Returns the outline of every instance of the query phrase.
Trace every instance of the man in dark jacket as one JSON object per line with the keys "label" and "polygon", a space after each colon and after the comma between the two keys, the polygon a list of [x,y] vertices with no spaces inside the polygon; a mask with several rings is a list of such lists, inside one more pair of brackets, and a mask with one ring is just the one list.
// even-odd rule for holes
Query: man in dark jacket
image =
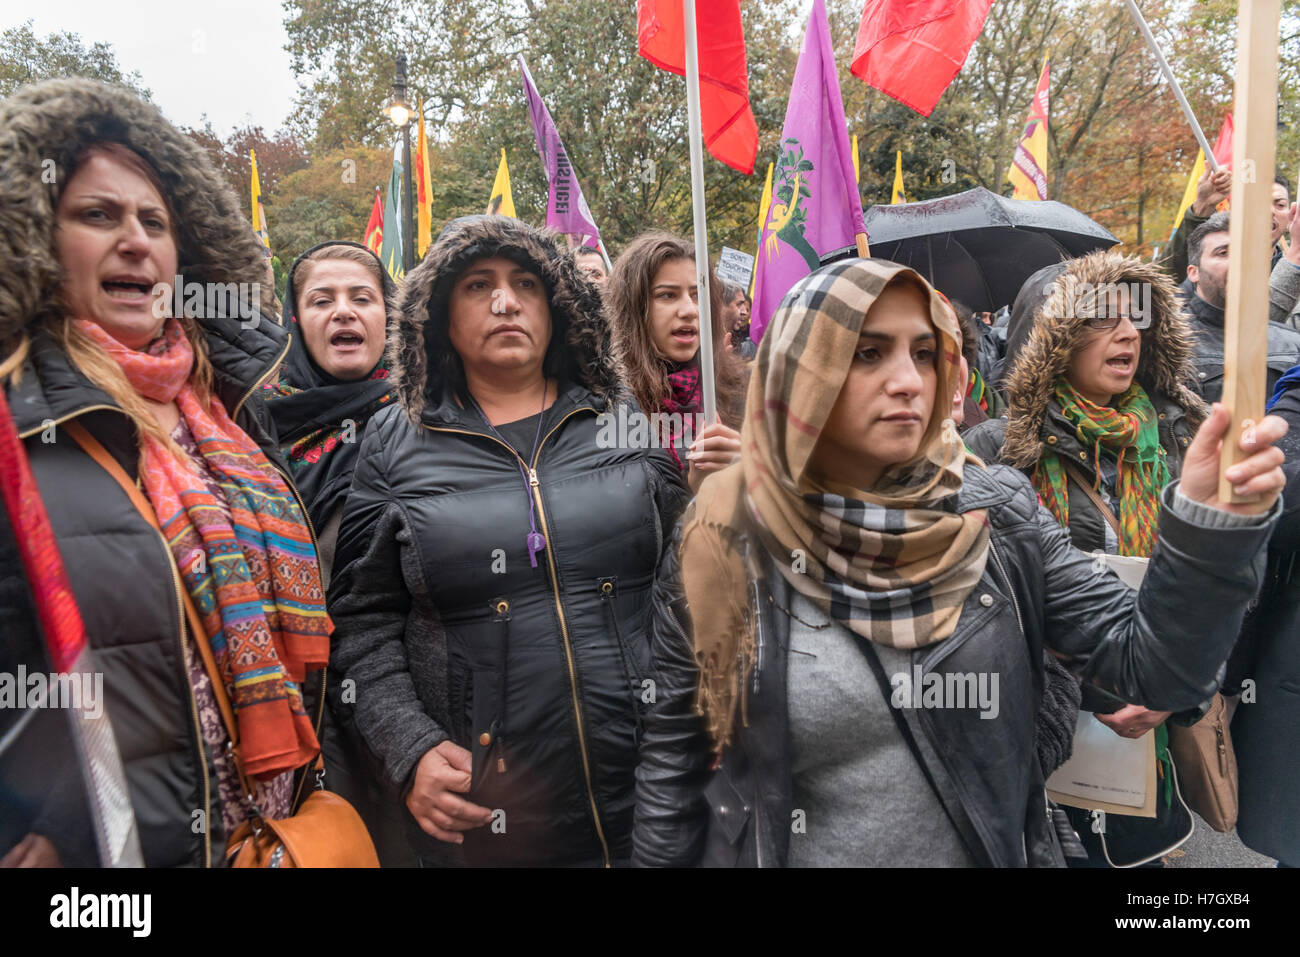
{"label": "man in dark jacket", "polygon": [[[1280,174],[1275,177],[1271,199],[1271,270],[1269,282],[1270,320],[1300,329],[1300,314],[1293,318],[1300,295],[1300,224],[1295,215],[1295,207],[1290,202],[1290,182]],[[1188,277],[1190,236],[1214,215],[1216,206],[1229,197],[1231,185],[1231,171],[1224,167],[1216,171],[1207,170],[1198,183],[1196,198],[1171,238],[1160,264],[1181,287],[1184,292],[1192,294],[1194,283]],[[1290,244],[1285,253],[1279,241],[1284,233],[1289,233]]]}
{"label": "man in dark jacket", "polygon": [[[1224,370],[1224,313],[1229,262],[1229,213],[1215,213],[1193,232],[1189,242],[1188,278],[1194,290],[1185,296],[1186,307],[1196,339],[1195,363],[1199,389],[1206,402],[1217,402],[1222,394]],[[1267,332],[1267,388],[1271,392],[1278,378],[1300,360],[1300,333],[1279,323],[1269,322]]]}
{"label": "man in dark jacket", "polygon": [[404,813],[413,844],[425,863],[609,866],[630,857],[635,765],[643,710],[655,697],[645,622],[655,569],[686,496],[679,471],[665,449],[641,447],[608,425],[641,415],[617,374],[600,299],[553,237],[509,218],[469,217],[452,222],[406,282],[390,353],[399,404],[380,412],[367,427],[339,536],[330,607],[336,626],[333,661],[355,688],[355,725],[382,767],[383,782]]}
{"label": "man in dark jacket", "polygon": [[1283,467],[1287,477],[1281,517],[1270,538],[1268,564],[1258,606],[1247,618],[1231,663],[1224,693],[1241,693],[1231,728],[1238,766],[1239,814],[1236,833],[1248,847],[1278,859],[1282,866],[1300,867],[1300,750],[1294,745],[1300,724],[1300,568],[1296,568],[1300,554],[1300,366],[1278,382],[1278,392],[1271,401],[1269,412],[1286,420],[1292,429],[1278,444],[1288,457]]}

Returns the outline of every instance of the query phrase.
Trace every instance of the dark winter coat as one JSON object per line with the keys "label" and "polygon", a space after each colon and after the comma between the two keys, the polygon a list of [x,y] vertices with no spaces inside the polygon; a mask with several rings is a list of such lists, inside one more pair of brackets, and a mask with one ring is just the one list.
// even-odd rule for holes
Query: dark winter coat
{"label": "dark winter coat", "polygon": [[[1062,862],[1051,828],[1041,772],[1033,748],[1035,717],[1041,703],[1043,646],[1058,652],[1081,678],[1153,709],[1176,710],[1193,706],[1217,689],[1220,668],[1263,571],[1262,546],[1273,524],[1211,532],[1183,520],[1166,506],[1161,513],[1161,537],[1142,591],[1136,594],[1112,575],[1097,575],[1090,558],[1074,548],[1021,474],[1004,466],[968,467],[954,507],[958,512],[987,508],[993,543],[983,576],[966,601],[952,637],[912,652],[912,664],[924,673],[997,673],[1000,677],[998,717],[988,721],[969,709],[901,709],[949,816],[976,862],[994,866],[1053,866]],[[792,834],[790,735],[785,677],[788,653],[788,584],[771,566],[755,579],[750,591],[759,645],[748,701],[748,722],[712,772],[710,746],[694,704],[699,677],[676,549],[668,551],[656,585],[651,641],[659,697],[648,718],[637,780],[635,862],[654,866],[782,866]],[[758,547],[756,538],[742,530],[741,537]]]}
{"label": "dark winter coat", "polygon": [[[124,766],[147,866],[208,865],[221,860],[224,844],[212,758],[200,735],[196,704],[184,663],[183,644],[187,639],[179,575],[161,534],[140,516],[124,490],[59,427],[73,419],[98,439],[133,479],[138,471],[138,436],[122,410],[75,367],[39,322],[58,313],[55,296],[62,274],[53,245],[54,209],[74,160],[87,145],[104,140],[123,143],[151,163],[161,178],[178,235],[178,260],[185,282],[265,283],[265,260],[234,198],[201,148],[170,125],[157,109],[124,90],[85,80],[58,80],[29,86],[0,104],[0,277],[0,343],[24,327],[32,334],[31,350],[18,379],[7,384],[7,397],[61,551],[97,666],[103,671],[106,706]],[[236,318],[200,320],[215,375],[215,391],[230,415],[289,481],[259,389],[287,354],[287,337],[277,324],[264,316],[250,329]],[[318,725],[324,701],[316,693],[322,676],[309,676],[303,701]],[[43,184],[41,158],[55,157],[58,183]],[[307,794],[303,773],[294,792],[298,802]],[[207,826],[194,827],[200,810]]]}
{"label": "dark winter coat", "polygon": [[[635,411],[616,374],[598,293],[552,239],[512,219],[485,217],[452,224],[404,285],[398,334],[390,344],[401,407],[385,409],[368,426],[340,532],[330,610],[336,624],[334,662],[355,686],[355,725],[382,766],[386,785],[400,804],[422,755],[448,739],[472,752],[473,772],[467,800],[500,813],[490,825],[466,832],[463,859],[470,864],[608,864],[630,856],[634,772],[640,713],[655,694],[646,631],[654,572],[686,494],[667,451],[602,446],[600,416],[624,403]],[[496,255],[512,258],[539,273],[549,293],[559,397],[543,416],[531,490],[525,486],[515,456],[452,385],[445,339],[451,281],[474,259]],[[414,842],[427,862],[456,861],[455,849],[423,834],[403,807]],[[531,501],[546,546],[531,566],[526,545]]]}
{"label": "dark winter coat", "polygon": [[[1284,511],[1270,540],[1268,569],[1257,609],[1247,618],[1234,658],[1233,679],[1225,691],[1244,690],[1231,729],[1238,764],[1240,805],[1237,832],[1246,845],[1294,867],[1300,865],[1300,749],[1295,746],[1300,729],[1300,450],[1300,390],[1294,388],[1283,395],[1270,411],[1288,421],[1291,431],[1278,443],[1287,456],[1283,466],[1288,482],[1283,494]],[[1242,679],[1250,679],[1255,685],[1246,692]]]}
{"label": "dark winter coat", "polygon": [[[1186,313],[1195,339],[1194,367],[1199,389],[1207,404],[1221,399],[1224,382],[1224,353],[1225,343],[1224,310],[1214,306],[1193,292],[1184,296]],[[1278,379],[1300,361],[1300,332],[1276,322],[1267,322],[1267,378],[1265,395],[1270,395]]]}

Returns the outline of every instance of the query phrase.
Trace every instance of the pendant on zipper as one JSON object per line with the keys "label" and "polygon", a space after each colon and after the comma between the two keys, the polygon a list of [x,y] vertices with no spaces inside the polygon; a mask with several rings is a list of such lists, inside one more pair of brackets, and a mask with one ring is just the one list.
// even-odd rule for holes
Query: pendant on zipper
{"label": "pendant on zipper", "polygon": [[529,532],[526,538],[526,544],[528,549],[531,567],[538,568],[537,553],[546,547],[546,540],[542,534],[534,530]]}

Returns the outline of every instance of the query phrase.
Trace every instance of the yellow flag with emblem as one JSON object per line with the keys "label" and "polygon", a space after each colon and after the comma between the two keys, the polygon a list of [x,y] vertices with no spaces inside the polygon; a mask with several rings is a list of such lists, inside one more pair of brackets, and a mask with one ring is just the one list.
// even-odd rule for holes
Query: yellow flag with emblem
{"label": "yellow flag with emblem", "polygon": [[500,215],[513,218],[517,218],[513,200],[505,149],[502,147],[500,161],[486,211],[490,215]]}

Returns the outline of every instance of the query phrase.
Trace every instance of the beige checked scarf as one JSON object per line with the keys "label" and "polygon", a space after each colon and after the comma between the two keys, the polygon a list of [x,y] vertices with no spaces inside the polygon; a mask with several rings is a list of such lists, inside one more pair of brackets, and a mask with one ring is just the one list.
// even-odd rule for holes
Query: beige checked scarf
{"label": "beige checked scarf", "polygon": [[957,328],[951,313],[927,284],[931,320],[939,335],[938,381],[932,415],[916,459],[889,469],[871,490],[814,483],[806,471],[817,440],[849,372],[866,314],[888,283],[900,276],[921,277],[903,266],[874,260],[847,260],[819,270],[793,287],[764,333],[749,385],[740,462],[705,480],[682,533],[682,575],[691,615],[701,678],[697,708],[706,718],[715,746],[720,750],[731,740],[738,706],[745,721],[745,691],[754,658],[753,622],[748,610],[746,565],[735,544],[735,528],[751,526],[790,584],[833,618],[872,641],[904,650],[939,642],[953,633],[963,603],[980,579],[987,559],[989,531],[984,510],[957,513],[943,506],[960,488],[968,454],[948,415],[959,378]]}

